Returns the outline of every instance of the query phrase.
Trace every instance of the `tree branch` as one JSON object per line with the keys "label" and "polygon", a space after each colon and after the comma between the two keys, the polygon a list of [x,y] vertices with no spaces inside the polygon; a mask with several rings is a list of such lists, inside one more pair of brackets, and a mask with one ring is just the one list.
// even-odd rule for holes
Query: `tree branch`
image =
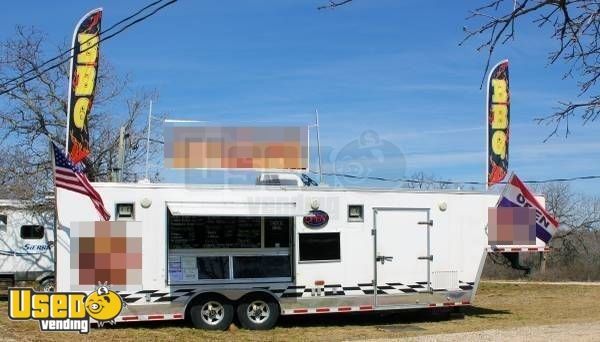
{"label": "tree branch", "polygon": [[[579,77],[578,86],[580,90],[579,96],[590,95],[586,101],[561,101],[555,112],[536,119],[539,124],[553,125],[553,129],[545,141],[556,135],[562,126],[565,130],[565,136],[570,135],[569,118],[579,115],[584,125],[598,118],[600,94],[591,92],[596,91],[595,86],[600,78],[600,47],[599,43],[600,33],[600,2],[585,0],[524,0],[519,2],[515,0],[495,0],[483,6],[471,11],[467,19],[480,22],[476,29],[463,28],[465,35],[459,46],[477,37],[485,37],[476,50],[487,51],[486,61],[481,83],[482,88],[496,48],[515,38],[515,22],[521,18],[536,15],[532,21],[540,28],[548,26],[552,28],[550,38],[557,42],[557,47],[547,56],[550,66],[560,60],[569,67],[563,75],[564,78]],[[510,11],[506,6],[511,5]]]}
{"label": "tree branch", "polygon": [[353,1],[354,0],[343,0],[339,1],[328,1],[330,2],[326,5],[324,5],[317,7],[318,10],[327,9],[332,9],[349,3]]}

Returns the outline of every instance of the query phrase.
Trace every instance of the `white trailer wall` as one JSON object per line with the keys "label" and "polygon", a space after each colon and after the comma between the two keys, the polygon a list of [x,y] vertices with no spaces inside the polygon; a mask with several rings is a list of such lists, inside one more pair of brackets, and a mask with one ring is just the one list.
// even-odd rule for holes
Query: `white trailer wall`
{"label": "white trailer wall", "polygon": [[[337,284],[353,284],[373,281],[374,246],[371,231],[373,227],[373,207],[406,208],[430,208],[430,217],[434,223],[431,229],[431,254],[435,255],[431,267],[432,274],[439,272],[456,272],[459,281],[474,281],[487,243],[485,228],[487,220],[487,208],[495,205],[498,196],[491,194],[469,193],[397,192],[371,190],[343,190],[331,188],[309,188],[247,187],[227,188],[206,186],[201,187],[161,184],[119,184],[99,183],[94,185],[103,198],[107,208],[114,217],[116,203],[135,203],[135,220],[143,223],[143,287],[150,289],[160,289],[166,286],[167,233],[166,228],[166,209],[169,204],[177,211],[199,214],[286,216],[295,216],[295,242],[299,233],[312,232],[339,232],[341,241],[341,262],[298,263],[298,244],[294,250],[296,265],[295,284],[313,285],[316,280]],[[68,290],[70,286],[69,229],[70,222],[99,220],[98,216],[89,199],[79,194],[59,189],[57,195],[60,225],[58,237],[59,244],[58,261],[58,290]],[[330,217],[329,223],[321,229],[308,228],[302,224],[302,217],[308,213],[316,199],[320,209],[328,213]],[[347,209],[349,204],[364,204],[364,222],[348,222]],[[141,208],[142,200],[152,203],[149,208]],[[446,207],[445,211],[439,210],[443,203]],[[414,260],[401,262],[426,262]]]}

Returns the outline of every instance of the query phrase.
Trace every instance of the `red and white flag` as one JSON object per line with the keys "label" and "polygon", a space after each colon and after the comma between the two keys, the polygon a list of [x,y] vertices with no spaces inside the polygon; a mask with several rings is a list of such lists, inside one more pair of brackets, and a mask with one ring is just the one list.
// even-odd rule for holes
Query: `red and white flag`
{"label": "red and white flag", "polygon": [[559,222],[553,215],[546,211],[544,207],[539,202],[520,179],[513,173],[510,177],[500,197],[497,207],[531,207],[535,208],[536,214],[536,237],[546,244],[548,244],[553,235],[555,234],[559,226]]}

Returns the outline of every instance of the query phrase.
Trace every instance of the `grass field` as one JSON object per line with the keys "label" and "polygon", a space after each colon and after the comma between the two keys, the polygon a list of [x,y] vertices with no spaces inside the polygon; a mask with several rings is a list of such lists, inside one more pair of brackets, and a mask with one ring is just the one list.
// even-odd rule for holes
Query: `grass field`
{"label": "grass field", "polygon": [[[385,314],[328,314],[313,316],[282,317],[274,330],[260,332],[235,329],[224,332],[207,332],[191,328],[183,322],[167,323],[162,322],[121,324],[110,328],[93,328],[89,335],[81,337],[86,339],[106,341],[121,340],[193,340],[236,341],[243,340],[260,341],[294,341],[298,340],[317,341],[356,340],[376,338],[391,338],[457,332],[552,324],[600,321],[600,286],[482,283],[473,307],[463,309],[464,318],[448,318],[444,315],[436,315],[426,311]],[[78,333],[40,333],[37,322],[12,322],[7,317],[7,301],[0,301],[0,339],[29,340],[58,340],[79,338]]]}

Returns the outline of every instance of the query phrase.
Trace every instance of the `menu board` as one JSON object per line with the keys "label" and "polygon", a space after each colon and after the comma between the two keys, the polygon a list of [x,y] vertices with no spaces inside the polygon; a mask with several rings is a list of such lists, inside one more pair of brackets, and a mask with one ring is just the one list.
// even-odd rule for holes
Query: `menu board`
{"label": "menu board", "polygon": [[176,281],[181,281],[183,278],[182,270],[181,265],[181,256],[173,255],[169,255],[168,262],[169,279],[171,282]]}
{"label": "menu board", "polygon": [[292,217],[264,217],[265,235],[265,247],[268,248],[277,247],[275,248],[285,247],[289,247],[290,243],[290,229],[292,226]]}
{"label": "menu board", "polygon": [[169,249],[176,249],[217,248],[261,248],[261,217],[237,217],[215,216],[174,216],[169,213],[168,217],[169,223]]}

